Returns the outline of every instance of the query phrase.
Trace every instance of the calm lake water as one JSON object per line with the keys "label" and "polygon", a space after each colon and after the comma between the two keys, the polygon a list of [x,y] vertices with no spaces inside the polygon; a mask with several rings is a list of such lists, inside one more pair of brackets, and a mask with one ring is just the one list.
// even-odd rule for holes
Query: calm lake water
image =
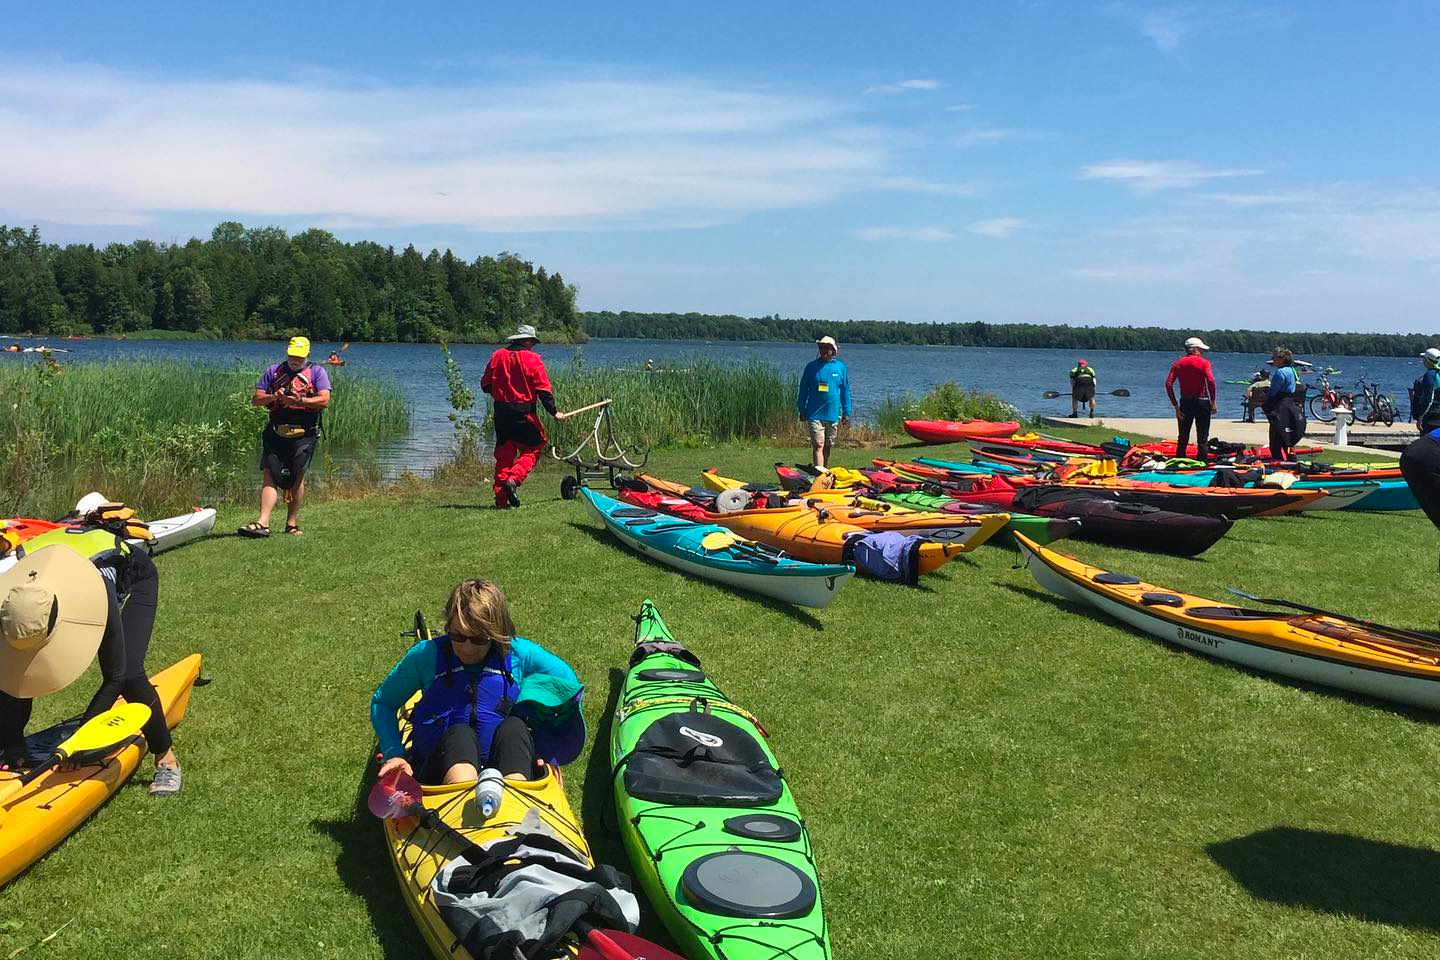
{"label": "calm lake water", "polygon": [[[1133,392],[1131,398],[1098,397],[1101,417],[1150,417],[1171,415],[1162,382],[1177,352],[1089,351],[1079,355],[1069,350],[941,347],[841,344],[841,356],[849,367],[859,417],[869,416],[885,397],[922,392],[939,383],[954,379],[967,387],[995,393],[1026,413],[1068,414],[1068,370],[1081,355],[1098,370],[1100,392],[1123,386]],[[377,452],[386,467],[425,468],[446,456],[453,430],[438,345],[353,343],[345,353],[345,373],[361,372],[399,382],[412,405],[412,435]],[[541,345],[540,351],[552,369],[580,354],[588,364],[640,366],[648,359],[676,366],[696,357],[739,362],[756,359],[796,372],[815,354],[809,343],[594,340],[582,346]],[[70,350],[58,359],[65,363],[121,359],[173,360],[178,363],[254,367],[283,359],[283,343],[268,341],[41,341],[27,338],[18,342],[28,346],[43,342]],[[1360,374],[1377,381],[1385,392],[1397,397],[1402,414],[1407,413],[1406,388],[1420,372],[1419,359],[1362,357],[1306,356],[1320,368],[1327,364],[1344,371],[1331,379],[1348,390]],[[1246,379],[1268,359],[1260,355],[1211,353],[1217,380]],[[458,345],[451,349],[470,382],[476,384],[494,345]],[[1238,417],[1241,386],[1220,383],[1222,416]],[[600,398],[560,397],[562,408],[577,406]],[[0,362],[25,362],[31,355],[0,353]],[[1067,395],[1054,401],[1041,398],[1045,390],[1059,390]],[[334,345],[316,345],[315,356],[323,358]]]}

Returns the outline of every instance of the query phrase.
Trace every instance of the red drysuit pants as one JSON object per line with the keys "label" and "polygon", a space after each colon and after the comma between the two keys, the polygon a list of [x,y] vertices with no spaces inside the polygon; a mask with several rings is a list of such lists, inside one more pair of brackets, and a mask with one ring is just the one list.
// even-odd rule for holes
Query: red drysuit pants
{"label": "red drysuit pants", "polygon": [[543,448],[543,444],[524,446],[512,440],[508,440],[497,444],[495,451],[496,473],[493,489],[497,506],[504,506],[508,502],[502,485],[507,480],[518,486],[523,482],[534,467]]}

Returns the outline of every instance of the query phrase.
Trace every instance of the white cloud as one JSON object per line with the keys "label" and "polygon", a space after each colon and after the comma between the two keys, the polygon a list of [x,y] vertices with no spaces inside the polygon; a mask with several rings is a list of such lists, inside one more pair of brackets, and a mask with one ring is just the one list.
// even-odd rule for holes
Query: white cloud
{"label": "white cloud", "polygon": [[981,236],[1000,238],[1008,238],[1027,226],[1026,221],[1020,218],[1012,217],[1002,217],[976,221],[971,223],[967,228],[970,233]]}
{"label": "white cloud", "polygon": [[1116,160],[1082,167],[1079,176],[1080,180],[1106,180],[1126,183],[1138,192],[1145,193],[1174,188],[1192,188],[1212,180],[1260,175],[1265,171],[1249,168],[1211,168],[1189,161],[1151,161]]}
{"label": "white cloud", "polygon": [[459,86],[396,86],[309,75],[297,80],[175,80],[150,74],[52,64],[42,69],[11,63],[0,70],[0,220],[136,224],[178,211],[241,217],[292,217],[375,226],[430,224],[509,231],[694,225],[732,220],[750,213],[823,202],[850,193],[910,183],[931,190],[901,170],[892,132],[859,123],[846,105],[818,98],[731,86],[693,78],[582,76],[538,82]]}
{"label": "white cloud", "polygon": [[1171,8],[1148,12],[1141,17],[1139,24],[1140,32],[1164,52],[1172,52],[1180,47],[1181,41],[1195,28],[1188,11],[1182,8]]}
{"label": "white cloud", "polygon": [[943,242],[955,239],[955,234],[949,230],[937,227],[899,227],[898,226],[864,228],[853,231],[854,235],[867,241],[890,241],[895,240],[929,242]]}
{"label": "white cloud", "polygon": [[1175,54],[1188,42],[1195,39],[1272,29],[1283,24],[1285,17],[1275,10],[1243,0],[1208,0],[1204,3],[1181,3],[1158,5],[1151,0],[1112,0],[1102,8],[1113,17],[1128,24],[1164,54]]}
{"label": "white cloud", "polygon": [[975,129],[963,133],[954,138],[953,143],[958,146],[967,147],[991,145],[1009,141],[1034,141],[1046,139],[1051,135],[1046,132],[1039,130],[1015,128],[992,127]]}
{"label": "white cloud", "polygon": [[880,94],[885,95],[894,95],[914,91],[936,91],[945,85],[941,82],[933,79],[908,79],[893,83],[876,85],[865,88],[864,95]]}

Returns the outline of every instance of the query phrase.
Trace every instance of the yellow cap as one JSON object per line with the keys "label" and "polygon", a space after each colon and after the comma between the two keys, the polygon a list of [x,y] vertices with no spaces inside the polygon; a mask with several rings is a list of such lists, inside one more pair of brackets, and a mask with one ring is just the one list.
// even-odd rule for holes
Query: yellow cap
{"label": "yellow cap", "polygon": [[303,336],[298,336],[290,339],[287,351],[288,355],[294,357],[308,357],[311,349],[311,345],[309,339]]}

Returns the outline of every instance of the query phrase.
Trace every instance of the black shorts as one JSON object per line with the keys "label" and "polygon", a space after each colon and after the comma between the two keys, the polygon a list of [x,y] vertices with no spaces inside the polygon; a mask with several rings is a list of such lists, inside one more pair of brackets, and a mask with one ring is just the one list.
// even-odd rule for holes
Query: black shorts
{"label": "black shorts", "polygon": [[268,471],[273,481],[280,489],[290,489],[303,478],[313,455],[318,439],[317,435],[307,435],[291,439],[278,436],[268,425],[262,434],[262,455],[260,461],[260,469]]}
{"label": "black shorts", "polygon": [[1076,402],[1085,403],[1091,401],[1095,395],[1095,383],[1093,379],[1089,378],[1078,378],[1072,384],[1072,397]]}

